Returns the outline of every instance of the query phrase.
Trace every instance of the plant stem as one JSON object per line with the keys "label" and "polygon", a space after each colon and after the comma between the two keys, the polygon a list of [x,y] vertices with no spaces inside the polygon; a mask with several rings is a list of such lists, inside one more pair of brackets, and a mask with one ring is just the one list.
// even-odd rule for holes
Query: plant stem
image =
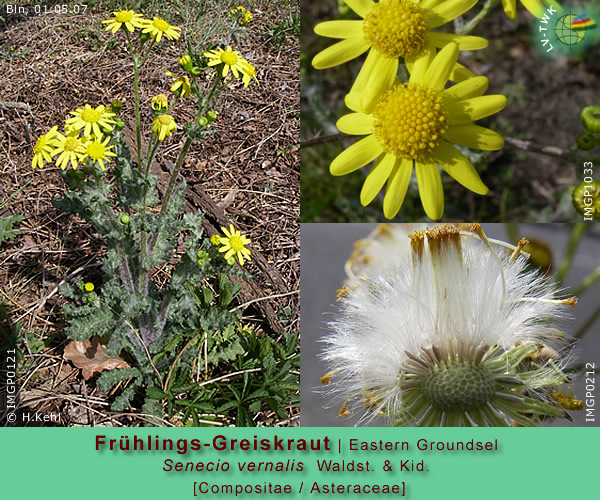
{"label": "plant stem", "polygon": [[562,285],[570,269],[577,249],[584,232],[587,228],[587,224],[583,223],[578,223],[573,226],[567,246],[565,254],[558,270],[557,277],[558,282]]}
{"label": "plant stem", "polygon": [[582,281],[572,292],[572,295],[579,296],[589,288],[597,281],[600,279],[600,265],[592,273],[585,277]]}
{"label": "plant stem", "polygon": [[471,32],[489,13],[499,2],[499,0],[487,0],[479,13],[459,30],[457,30],[457,34],[465,35]]}
{"label": "plant stem", "polygon": [[600,316],[600,307],[599,305],[592,314],[579,329],[574,336],[577,339],[581,339],[586,334],[589,329],[596,321]]}

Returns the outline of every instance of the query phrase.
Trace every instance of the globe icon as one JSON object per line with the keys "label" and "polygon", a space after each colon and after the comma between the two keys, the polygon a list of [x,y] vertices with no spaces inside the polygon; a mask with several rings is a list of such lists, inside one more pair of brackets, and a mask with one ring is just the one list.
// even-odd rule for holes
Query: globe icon
{"label": "globe icon", "polygon": [[566,45],[575,45],[581,42],[585,35],[585,29],[575,30],[570,27],[572,20],[576,18],[577,16],[573,14],[567,14],[559,18],[555,26],[555,34],[560,42]]}

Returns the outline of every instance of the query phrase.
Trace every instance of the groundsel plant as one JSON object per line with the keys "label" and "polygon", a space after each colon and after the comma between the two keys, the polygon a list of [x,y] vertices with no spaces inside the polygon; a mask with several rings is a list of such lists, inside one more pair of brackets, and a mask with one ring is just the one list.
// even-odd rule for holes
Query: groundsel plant
{"label": "groundsel plant", "polygon": [[566,410],[582,409],[582,402],[561,390],[570,387],[564,370],[569,351],[564,334],[553,325],[553,320],[564,315],[565,309],[576,304],[576,298],[559,298],[551,282],[539,273],[527,267],[528,260],[521,248],[528,243],[523,239],[515,246],[489,239],[477,223],[466,232],[452,225],[430,227],[408,234],[402,226],[381,225],[372,237],[359,243],[347,266],[349,281],[339,292],[340,310],[326,339],[323,357],[333,368],[321,379],[342,402],[339,417],[347,417],[354,411],[364,412],[360,423],[381,415],[393,426],[534,426],[549,418],[570,418]]}
{"label": "groundsel plant", "polygon": [[[191,143],[216,133],[211,125],[218,117],[212,107],[224,87],[239,78],[246,88],[255,78],[255,67],[230,47],[211,46],[198,53],[189,46],[167,74],[171,84],[168,94],[164,88],[147,103],[140,102],[140,69],[150,62],[154,47],[180,39],[181,29],[156,16],[151,19],[125,9],[102,23],[127,47],[133,63],[135,149],[132,153],[123,136],[122,102],[94,105],[88,103],[70,112],[61,132],[57,124],[38,138],[31,163],[34,168],[55,163],[68,187],[62,200],[54,200],[55,206],[89,221],[107,244],[103,279],[96,283],[67,284],[60,289],[63,295],[80,303],[64,307],[69,322],[66,332],[69,338],[80,340],[100,336],[110,356],[124,355],[133,367],[103,372],[97,384],[106,391],[120,382],[126,382],[111,408],[121,410],[136,401],[144,401],[144,412],[163,417],[163,400],[170,414],[181,408],[184,422],[191,420],[197,425],[201,413],[226,415],[232,409],[237,425],[255,425],[247,407],[258,413],[265,397],[280,418],[285,418],[286,392],[292,384],[287,363],[278,363],[295,351],[295,339],[290,336],[279,351],[271,343],[240,323],[241,311],[229,305],[242,287],[238,279],[246,275],[241,266],[252,259],[249,239],[231,225],[218,234],[205,234],[202,224],[203,212],[184,213],[185,180],[178,176]],[[261,373],[243,360],[254,352],[263,352],[263,361],[269,362],[269,379],[259,383],[275,389],[261,391],[262,398],[245,394],[254,385],[247,373],[242,391],[228,389],[215,395],[216,388],[192,383],[209,377],[216,365],[226,361]],[[181,140],[182,144],[162,199],[157,194],[157,177],[149,172],[162,144]],[[185,99],[193,101],[196,116],[185,124],[177,106]],[[170,277],[159,286],[154,280],[156,268],[164,268]],[[185,237],[185,254],[173,259],[178,240]],[[153,118],[151,123],[142,123],[141,107],[146,105]],[[276,387],[276,378],[290,382],[286,388]],[[238,401],[232,405],[224,393]],[[216,402],[224,398],[227,409]]]}

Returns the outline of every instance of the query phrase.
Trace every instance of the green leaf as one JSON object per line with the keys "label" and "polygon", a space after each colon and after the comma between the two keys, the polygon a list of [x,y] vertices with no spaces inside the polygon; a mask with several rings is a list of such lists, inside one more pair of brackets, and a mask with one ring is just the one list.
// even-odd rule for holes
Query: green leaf
{"label": "green leaf", "polygon": [[21,221],[23,217],[19,215],[11,215],[7,217],[0,218],[0,246],[5,239],[12,238],[19,234],[19,230],[13,230],[13,225]]}
{"label": "green leaf", "polygon": [[167,397],[167,393],[166,393],[160,389],[154,386],[151,386],[146,389],[146,393],[151,399],[160,400],[161,400]]}

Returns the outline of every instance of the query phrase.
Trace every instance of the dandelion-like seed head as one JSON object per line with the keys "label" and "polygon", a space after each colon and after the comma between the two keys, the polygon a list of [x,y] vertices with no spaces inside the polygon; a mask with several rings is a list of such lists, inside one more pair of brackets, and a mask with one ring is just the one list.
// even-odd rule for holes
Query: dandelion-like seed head
{"label": "dandelion-like seed head", "polygon": [[363,24],[363,34],[366,41],[374,48],[389,58],[408,57],[418,54],[425,46],[429,35],[429,22],[426,12],[410,0],[382,0],[374,6],[372,10],[365,16]]}
{"label": "dandelion-like seed head", "polygon": [[411,159],[422,156],[434,150],[440,143],[443,135],[448,127],[441,93],[429,88],[416,85],[398,85],[390,90],[384,95],[374,111],[374,133],[386,153],[391,153],[398,157]]}
{"label": "dandelion-like seed head", "polygon": [[525,239],[516,247],[489,239],[477,224],[470,233],[448,224],[409,233],[393,225],[387,225],[370,239],[361,241],[347,266],[350,280],[339,298],[342,309],[338,319],[331,324],[332,332],[325,340],[327,346],[323,356],[333,367],[322,379],[343,401],[339,414],[345,418],[361,405],[366,417],[384,416],[394,425],[449,426],[478,426],[535,425],[550,417],[569,418],[564,409],[575,410],[581,406],[579,401],[561,392],[559,387],[568,381],[563,371],[566,350],[558,346],[566,338],[553,327],[550,320],[561,316],[561,308],[574,305],[574,299],[557,299],[552,285],[540,274],[526,269],[527,258],[521,254]]}

